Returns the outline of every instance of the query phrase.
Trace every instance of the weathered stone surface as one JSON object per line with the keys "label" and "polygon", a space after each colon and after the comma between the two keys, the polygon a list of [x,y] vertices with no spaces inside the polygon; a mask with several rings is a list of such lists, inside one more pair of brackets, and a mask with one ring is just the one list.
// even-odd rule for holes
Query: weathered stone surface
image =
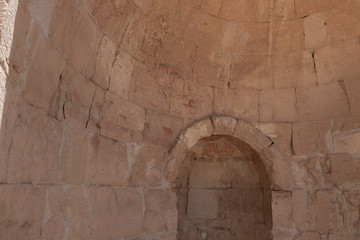
{"label": "weathered stone surface", "polygon": [[343,189],[360,189],[360,177],[358,173],[360,169],[360,160],[354,160],[350,154],[332,154],[327,156],[327,160],[329,161],[330,167],[330,173],[331,181],[339,187]]}
{"label": "weathered stone surface", "polygon": [[272,194],[272,204],[273,220],[273,224],[275,227],[288,229],[291,228],[292,222],[292,203],[291,194],[288,192],[277,192],[273,191]]}
{"label": "weathered stone surface", "polygon": [[214,219],[217,217],[218,209],[218,195],[215,191],[203,189],[190,189],[189,193],[188,194],[188,201],[187,214],[188,218],[193,219]]}
{"label": "weathered stone surface", "polygon": [[194,188],[226,188],[231,186],[231,179],[226,170],[226,166],[224,162],[208,162],[196,161],[193,165],[189,177],[189,187]]}
{"label": "weathered stone surface", "polygon": [[104,36],[102,39],[99,50],[97,55],[95,69],[95,73],[93,79],[93,81],[101,87],[105,89],[109,88],[110,77],[111,71],[115,57],[115,45],[108,37]]}
{"label": "weathered stone surface", "polygon": [[328,152],[333,150],[331,144],[332,144],[331,139],[331,129],[330,131],[331,126],[329,121],[325,121],[321,122],[298,122],[293,124],[293,145],[295,154],[300,156],[303,155],[308,155],[325,154]]}
{"label": "weathered stone surface", "polygon": [[54,119],[47,116],[39,110],[29,106],[18,118],[15,132],[13,138],[13,146],[9,154],[8,177],[6,182],[13,183],[33,183],[54,184],[59,183],[60,177],[60,170],[58,167],[58,159],[61,142],[62,132],[62,128],[60,123]]}
{"label": "weathered stone surface", "polygon": [[297,89],[296,93],[297,95],[297,103],[298,113],[299,119],[304,121],[313,120],[324,120],[349,115],[349,110],[346,95],[341,85],[337,82],[327,85],[321,85],[311,88],[301,89]]}
{"label": "weathered stone surface", "polygon": [[355,78],[355,80],[349,81],[345,81],[345,86],[348,100],[349,100],[350,111],[352,116],[360,116],[360,97],[358,93],[360,90],[360,82],[358,78]]}
{"label": "weathered stone surface", "polygon": [[307,215],[306,211],[307,207],[307,196],[305,191],[303,190],[294,190],[292,193],[292,214],[294,223],[298,229],[302,230],[306,230],[307,228]]}
{"label": "weathered stone surface", "polygon": [[318,81],[321,84],[327,83],[335,81],[348,80],[357,80],[360,73],[359,67],[357,67],[360,60],[360,46],[357,38],[353,38],[346,41],[342,41],[330,46],[328,46],[315,52],[315,59]]}
{"label": "weathered stone surface", "polygon": [[352,133],[352,134],[336,136],[333,137],[335,149],[335,152],[342,153],[350,153],[355,154],[360,153],[360,133]]}
{"label": "weathered stone surface", "polygon": [[304,18],[304,26],[305,44],[305,48],[311,50],[315,50],[325,46],[325,45],[329,43],[329,39],[327,31],[327,23],[325,17],[323,13],[317,13]]}
{"label": "weathered stone surface", "polygon": [[185,133],[180,136],[180,138],[187,146],[189,150],[192,147],[202,138],[211,136],[213,133],[213,127],[211,122],[208,118],[208,120],[204,120],[199,122],[195,124],[191,127],[187,129]]}
{"label": "weathered stone surface", "polygon": [[266,0],[256,1],[256,2],[249,0],[240,0],[242,1],[234,0],[224,0],[220,15],[223,18],[227,20],[243,22],[264,22],[268,21],[269,12],[270,10],[270,1]]}
{"label": "weathered stone surface", "polygon": [[255,124],[255,125],[262,133],[270,138],[282,151],[283,152],[288,155],[291,155],[293,150],[291,145],[292,141],[292,128],[291,123],[258,123],[260,124]]}
{"label": "weathered stone surface", "polygon": [[43,109],[46,112],[50,110],[55,102],[60,77],[65,65],[65,61],[58,53],[50,44],[44,36],[41,36],[38,44],[39,46],[31,62],[24,87],[22,91],[22,96],[32,104]]}
{"label": "weathered stone surface", "polygon": [[277,0],[273,1],[270,14],[270,19],[272,22],[288,20],[291,20],[295,18],[295,1],[289,0]]}
{"label": "weathered stone surface", "polygon": [[145,127],[144,138],[145,143],[150,145],[161,146],[167,149],[169,149],[172,145],[176,136],[178,135],[182,128],[182,119],[180,118],[166,115],[156,114],[158,113],[148,111],[146,117]]}
{"label": "weathered stone surface", "polygon": [[315,69],[314,68],[314,60],[311,53],[302,51],[300,52],[293,53],[282,55],[278,55],[274,56],[274,88],[294,88],[299,87],[304,88],[308,87],[315,86],[317,82]]}
{"label": "weathered stone surface", "polygon": [[111,239],[124,238],[139,235],[142,233],[143,228],[144,210],[143,201],[144,201],[143,197],[138,189],[128,188],[104,187],[100,187],[96,189],[96,199],[93,218],[91,240],[102,239]]}
{"label": "weathered stone surface", "polygon": [[253,89],[249,88],[233,89],[225,87],[221,87],[219,88],[215,88],[214,105],[214,109],[215,113],[223,115],[231,116],[237,118],[243,119],[250,122],[258,122],[258,90]]}
{"label": "weathered stone surface", "polygon": [[235,188],[242,189],[259,189],[260,187],[260,183],[258,177],[258,173],[254,164],[252,161],[233,161],[235,162],[231,162],[227,163],[227,173],[232,177],[231,182],[231,187],[237,189]]}
{"label": "weathered stone surface", "polygon": [[300,240],[320,240],[321,238],[320,233],[312,232],[306,232],[302,233],[298,238],[295,239]]}
{"label": "weathered stone surface", "polygon": [[291,122],[297,120],[296,104],[295,89],[277,89],[275,90],[264,90],[260,91],[259,98],[259,122]]}
{"label": "weathered stone surface", "polygon": [[0,188],[0,230],[0,235],[1,239],[41,239],[42,219],[45,206],[45,198],[46,188],[45,186],[23,185],[1,185]]}
{"label": "weathered stone surface", "polygon": [[296,17],[302,17],[315,13],[329,9],[333,8],[338,5],[339,5],[340,2],[336,0],[313,1],[311,0],[297,0],[295,1],[296,11]]}
{"label": "weathered stone surface", "polygon": [[86,170],[86,182],[90,184],[101,185],[123,186],[127,186],[127,180],[129,176],[129,166],[127,158],[127,154],[125,145],[110,140],[97,135],[92,135],[90,139],[88,159],[88,162]]}
{"label": "weathered stone surface", "polygon": [[236,123],[236,119],[229,117],[213,116],[211,119],[213,126],[214,131],[214,135],[220,134],[221,135],[232,135],[232,134],[234,131]]}
{"label": "weathered stone surface", "polygon": [[180,172],[180,168],[184,160],[186,155],[189,150],[186,144],[182,141],[178,139],[175,143],[167,159],[167,160],[164,171],[164,176],[167,181],[173,185]]}
{"label": "weathered stone surface", "polygon": [[203,0],[201,6],[201,10],[209,14],[214,16],[218,16],[220,13],[221,8],[222,6],[222,2],[217,0]]}
{"label": "weathered stone surface", "polygon": [[331,203],[331,192],[329,191],[318,191],[315,195],[313,200],[312,201],[308,203],[309,217],[309,229],[315,231],[316,231],[321,233],[326,232],[330,229],[331,209],[330,205]]}
{"label": "weathered stone surface", "polygon": [[188,82],[180,80],[175,80],[173,87],[173,93],[171,97],[170,114],[173,115],[185,118],[198,119],[211,113],[212,109],[213,95],[213,90],[211,87],[207,87],[196,84],[191,84]]}
{"label": "weathered stone surface", "polygon": [[61,171],[61,179],[64,183],[71,184],[83,184],[85,179],[85,172],[87,165],[88,150],[89,140],[89,135],[86,131],[82,129],[78,129],[67,124],[64,129],[63,140],[62,147],[59,155],[59,159]]}

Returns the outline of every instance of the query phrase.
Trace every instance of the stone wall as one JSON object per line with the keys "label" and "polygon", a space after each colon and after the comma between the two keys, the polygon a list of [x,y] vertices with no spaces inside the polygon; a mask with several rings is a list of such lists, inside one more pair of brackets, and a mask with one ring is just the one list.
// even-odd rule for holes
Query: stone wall
{"label": "stone wall", "polygon": [[[360,174],[360,71],[358,65],[360,58],[360,1],[355,0],[119,0],[0,0],[1,43],[0,56],[0,108],[2,112],[0,135],[0,239],[127,239],[156,240],[177,239],[177,197],[164,171],[169,154],[181,132],[199,120],[215,115],[223,115],[246,121],[250,126],[236,121],[238,132],[230,132],[251,145],[251,139],[263,134],[269,137],[271,146],[259,153],[269,175],[283,186],[272,185],[273,239],[347,240],[360,238]],[[265,160],[283,158],[290,170],[290,175],[275,162]],[[280,180],[287,174],[291,177],[291,181]]]}

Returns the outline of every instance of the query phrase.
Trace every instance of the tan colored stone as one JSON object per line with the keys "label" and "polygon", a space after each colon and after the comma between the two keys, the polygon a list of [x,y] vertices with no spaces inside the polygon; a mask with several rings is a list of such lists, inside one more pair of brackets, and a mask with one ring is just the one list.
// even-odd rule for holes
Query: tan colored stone
{"label": "tan colored stone", "polygon": [[273,191],[272,194],[272,204],[273,220],[273,224],[275,227],[288,229],[291,228],[292,224],[292,203],[291,194],[288,192],[277,192]]}
{"label": "tan colored stone", "polygon": [[298,238],[295,239],[298,240],[320,240],[321,238],[320,239],[320,234],[315,232],[306,232],[302,233]]}
{"label": "tan colored stone", "polygon": [[294,223],[299,230],[306,230],[307,228],[307,211],[306,213],[307,207],[307,196],[305,191],[303,190],[294,190],[292,193],[292,211]]}
{"label": "tan colored stone", "polygon": [[115,45],[108,37],[104,36],[102,39],[99,50],[97,55],[95,69],[95,73],[93,79],[93,81],[101,87],[105,89],[109,88],[110,77],[111,71],[112,66],[115,59]]}
{"label": "tan colored stone", "polygon": [[282,55],[278,55],[274,56],[274,88],[292,88],[299,87],[303,88],[308,87],[315,86],[317,82],[315,69],[314,68],[314,60],[311,53],[302,51],[304,52],[299,52]]}
{"label": "tan colored stone", "polygon": [[128,99],[130,90],[130,86],[132,77],[133,70],[136,62],[130,55],[123,50],[120,50],[120,52],[117,56],[115,60],[111,71],[111,75],[109,91],[118,96],[124,99]]}
{"label": "tan colored stone", "polygon": [[95,196],[95,189],[88,188],[80,186],[69,186],[65,189],[60,186],[52,186],[48,188],[46,198],[46,207],[43,221],[42,236],[42,240],[60,239],[64,238],[73,239],[89,239],[91,230],[91,224],[92,214],[91,210],[94,206]]}
{"label": "tan colored stone", "polygon": [[358,93],[359,93],[360,89],[360,82],[358,78],[352,81],[345,81],[345,85],[347,96],[349,101],[350,111],[352,116],[360,116],[360,97]]}
{"label": "tan colored stone", "polygon": [[214,16],[218,16],[220,13],[221,8],[222,6],[222,2],[217,0],[203,0],[201,4],[201,10],[209,14]]}
{"label": "tan colored stone", "polygon": [[305,44],[305,48],[311,50],[315,50],[325,46],[329,43],[329,39],[327,31],[327,25],[325,17],[323,13],[317,13],[304,18],[304,26]]}
{"label": "tan colored stone", "polygon": [[136,104],[145,108],[164,113],[168,113],[169,111],[170,100],[172,92],[172,88],[173,80],[169,76],[165,74],[152,69],[140,63],[138,63],[134,68],[132,78],[132,82],[130,91],[129,100]]}
{"label": "tan colored stone", "polygon": [[318,79],[319,84],[329,83],[330,82],[344,80],[357,80],[360,73],[359,67],[357,67],[360,60],[360,46],[357,38],[353,38],[346,41],[342,41],[330,46],[326,47],[315,52],[315,60]]}
{"label": "tan colored stone", "polygon": [[233,188],[244,189],[259,189],[260,187],[260,182],[258,177],[258,173],[255,166],[253,162],[248,160],[244,160],[246,161],[238,161],[230,162],[226,163],[227,168],[227,172],[230,173],[231,179],[231,187]]}
{"label": "tan colored stone", "polygon": [[329,121],[325,121],[323,122],[298,122],[293,124],[293,145],[295,154],[300,156],[305,155],[326,154],[327,152],[332,151],[331,140],[331,127]]}
{"label": "tan colored stone", "polygon": [[187,153],[189,150],[186,144],[182,141],[178,139],[177,140],[174,145],[170,152],[169,156],[168,156],[164,171],[164,176],[167,181],[172,185],[174,185],[176,181],[180,171],[180,168],[185,158]]}
{"label": "tan colored stone", "polygon": [[256,1],[256,2],[249,0],[240,0],[242,1],[234,0],[224,0],[220,15],[224,19],[232,21],[247,22],[267,22],[270,10],[270,1],[266,0]]}
{"label": "tan colored stone", "polygon": [[337,0],[325,0],[321,1],[303,0],[295,0],[296,12],[296,16],[297,18],[306,16],[315,13],[327,10],[333,8],[341,3]]}
{"label": "tan colored stone", "polygon": [[192,166],[189,176],[189,187],[194,189],[195,188],[207,188],[205,189],[214,188],[224,188],[231,187],[231,179],[229,175],[227,175],[226,166],[224,162],[202,162],[197,160]]}
{"label": "tan colored stone", "polygon": [[331,219],[330,206],[331,192],[327,191],[318,191],[315,195],[313,200],[309,203],[308,202],[309,218],[309,229],[315,231],[316,231],[321,233],[329,231],[330,227],[330,217]]}
{"label": "tan colored stone", "polygon": [[200,189],[190,189],[188,195],[188,200],[187,215],[189,219],[214,219],[217,217],[218,209],[218,196],[216,192],[212,190]]}
{"label": "tan colored stone", "polygon": [[0,213],[0,237],[3,239],[41,239],[42,219],[45,206],[45,198],[46,188],[45,186],[23,185],[0,185],[0,204],[1,208]]}
{"label": "tan colored stone", "polygon": [[250,122],[258,122],[258,90],[247,88],[234,89],[225,87],[215,88],[214,105],[214,112],[221,115],[225,115],[237,118],[243,119]]}
{"label": "tan colored stone", "polygon": [[270,23],[270,30],[269,49],[270,53],[277,54],[291,53],[291,52],[303,50],[304,49],[303,28],[303,24],[302,19],[295,19],[297,20],[292,20],[280,22],[276,22]]}
{"label": "tan colored stone", "polygon": [[17,126],[13,136],[13,146],[9,154],[8,177],[6,182],[13,183],[31,183],[54,184],[59,183],[60,177],[60,170],[58,164],[58,159],[62,136],[62,128],[61,123],[32,107],[28,107],[24,113],[20,113],[19,119],[17,121]]}
{"label": "tan colored stone", "polygon": [[294,89],[280,89],[278,90],[264,90],[260,91],[259,98],[259,118],[260,122],[291,122],[297,120],[296,104],[295,93]]}
{"label": "tan colored stone", "polygon": [[349,132],[359,129],[360,129],[360,118],[356,117],[344,117],[346,118],[341,118],[335,119],[332,125],[332,129],[333,133],[338,134],[338,133]]}
{"label": "tan colored stone", "polygon": [[134,161],[131,167],[131,175],[129,179],[130,183],[134,186],[143,187],[141,186],[156,187],[160,187],[162,184],[162,170],[165,163],[165,153],[164,149],[160,147],[150,146],[145,145],[135,152]]}
{"label": "tan colored stone", "polygon": [[178,116],[183,118],[198,119],[207,115],[211,113],[212,109],[213,93],[213,88],[209,87],[202,86],[194,83],[193,84],[180,80],[174,80],[173,93],[171,98],[170,113],[172,115]]}
{"label": "tan colored stone", "polygon": [[324,120],[349,115],[349,110],[345,93],[340,84],[336,82],[328,85],[320,85],[312,88],[302,89],[297,89],[297,103],[298,113],[299,119],[304,121],[313,120]]}
{"label": "tan colored stone", "polygon": [[155,234],[165,229],[168,231],[177,231],[177,211],[176,204],[177,200],[176,195],[171,189],[159,189],[157,190],[151,190],[147,191],[145,202],[146,202],[146,209],[145,218],[144,222],[145,232],[151,234]]}
{"label": "tan colored stone", "polygon": [[83,184],[85,179],[85,173],[88,154],[89,137],[87,132],[82,129],[78,129],[67,124],[64,129],[63,142],[59,157],[60,164],[61,170],[61,178],[62,182],[69,184]]}
{"label": "tan colored stone", "polygon": [[293,20],[295,17],[295,2],[291,0],[276,0],[271,4],[273,5],[271,9],[270,19],[272,22],[288,20]]}
{"label": "tan colored stone", "polygon": [[[218,159],[233,161],[242,160],[246,159],[246,155],[248,155],[249,151],[244,144],[236,144],[235,139],[229,138],[226,136],[213,136],[199,141],[196,146],[194,146],[191,150],[195,153],[194,157],[199,159],[199,161],[209,161]],[[198,151],[196,148],[200,145]]]}
{"label": "tan colored stone", "polygon": [[143,227],[144,209],[143,202],[143,198],[138,189],[130,188],[100,187],[96,191],[96,201],[94,211],[92,229],[91,240],[100,239],[113,239],[124,238],[139,235],[142,233]]}
{"label": "tan colored stone", "polygon": [[32,104],[43,109],[45,111],[49,111],[52,107],[55,101],[56,96],[59,82],[63,70],[65,65],[65,61],[58,53],[50,44],[44,36],[42,36],[39,41],[37,50],[31,62],[28,72],[26,81],[24,87],[22,91],[22,96]]}
{"label": "tan colored stone", "polygon": [[231,88],[242,89],[240,88],[247,87],[261,89],[273,88],[274,81],[273,83],[274,76],[272,62],[272,58],[269,56],[256,55],[254,56],[238,56],[236,57],[232,66],[230,84]]}
{"label": "tan colored stone", "polygon": [[101,185],[123,186],[127,186],[127,180],[129,176],[129,164],[128,164],[126,148],[124,145],[102,137],[96,135],[92,135],[90,139],[89,151],[88,158],[88,164],[86,170],[86,182],[90,184]]}
{"label": "tan colored stone", "polygon": [[164,147],[165,149],[169,149],[173,144],[175,137],[179,134],[182,129],[182,119],[177,117],[170,116],[157,114],[157,113],[148,111],[146,117],[145,127],[144,138],[145,143],[148,144],[160,146]]}
{"label": "tan colored stone", "polygon": [[224,135],[232,135],[232,134],[234,131],[236,123],[236,119],[230,117],[212,116],[211,119],[213,126],[214,131],[214,135],[219,135],[217,134]]}
{"label": "tan colored stone", "polygon": [[360,177],[358,173],[360,169],[360,160],[355,160],[348,154],[332,154],[327,156],[327,159],[330,163],[330,173],[331,181],[339,187],[343,189],[359,189],[360,185]]}
{"label": "tan colored stone", "polygon": [[335,149],[335,152],[340,153],[346,153],[359,154],[360,152],[360,133],[352,133],[352,134],[336,136],[333,137]]}
{"label": "tan colored stone", "polygon": [[180,136],[180,139],[187,145],[188,149],[189,149],[195,145],[202,138],[211,136],[213,133],[213,127],[210,119],[206,120],[205,120],[198,122],[191,127],[187,129],[185,133]]}

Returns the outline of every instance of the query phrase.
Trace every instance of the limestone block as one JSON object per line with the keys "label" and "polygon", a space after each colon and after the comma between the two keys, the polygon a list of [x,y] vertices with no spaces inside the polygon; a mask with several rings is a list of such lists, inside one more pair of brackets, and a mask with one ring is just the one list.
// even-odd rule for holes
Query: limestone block
{"label": "limestone block", "polygon": [[59,157],[60,164],[61,170],[61,178],[62,182],[69,184],[83,184],[85,179],[85,173],[87,161],[88,152],[89,138],[88,134],[85,130],[76,128],[69,125],[66,125],[64,129],[63,142]]}
{"label": "limestone block", "polygon": [[288,53],[296,51],[304,50],[303,26],[302,19],[295,19],[297,20],[292,20],[280,22],[276,22],[270,23],[270,30],[269,49],[270,53],[275,54],[281,54]]}
{"label": "limestone block", "polygon": [[327,24],[326,19],[323,13],[317,13],[304,18],[304,24],[305,44],[305,48],[311,50],[315,50],[325,46],[329,43],[329,37],[327,31]]}
{"label": "limestone block", "polygon": [[155,190],[149,190],[146,192],[145,203],[145,209],[146,207],[144,224],[145,232],[149,234],[155,234],[161,232],[165,229],[168,231],[177,231],[177,220],[178,220],[176,203],[177,199],[175,192],[172,191],[172,189],[157,189]]}
{"label": "limestone block", "polygon": [[287,228],[287,229],[291,228],[292,224],[292,200],[290,192],[279,192],[273,191],[272,194],[272,203],[273,221],[273,225],[278,228]]}
{"label": "limestone block", "polygon": [[315,231],[322,233],[325,232],[329,231],[330,227],[331,219],[331,199],[332,195],[330,191],[318,191],[315,195],[313,200],[308,203],[309,216],[309,229]]}
{"label": "limestone block", "polygon": [[115,57],[115,45],[108,37],[104,36],[102,39],[98,53],[96,58],[95,73],[93,79],[94,82],[101,87],[105,89],[109,89],[109,84],[111,71]]}
{"label": "limestone block", "polygon": [[144,200],[138,189],[132,188],[102,187],[96,189],[96,201],[94,211],[92,229],[91,240],[102,239],[114,239],[125,238],[140,235],[143,231],[144,208],[143,203]]}
{"label": "limestone block", "polygon": [[110,84],[109,91],[115,95],[120,97],[124,99],[128,99],[129,95],[130,87],[132,76],[133,70],[136,63],[135,59],[123,50],[120,50],[120,52],[117,56],[114,62],[111,72]]}
{"label": "limestone block", "polygon": [[89,184],[104,185],[127,186],[127,180],[129,176],[129,166],[127,158],[127,154],[125,145],[113,141],[102,137],[97,135],[92,135],[90,139],[89,151],[88,160],[88,165],[86,169],[86,182]]}
{"label": "limestone block", "polygon": [[351,114],[353,116],[360,116],[360,97],[358,93],[359,93],[360,89],[360,82],[358,78],[355,79],[351,81],[345,81],[345,86],[347,95],[349,102]]}
{"label": "limestone block", "polygon": [[218,196],[217,192],[213,190],[199,189],[190,189],[188,195],[188,200],[187,215],[189,219],[213,219],[217,218],[218,208]]}
{"label": "limestone block", "polygon": [[60,93],[58,109],[57,118],[61,120],[66,120],[79,126],[84,127],[89,117],[89,111],[95,94],[95,90],[96,86],[91,82],[86,79],[80,74],[71,66],[67,65],[60,81]]}
{"label": "limestone block", "polygon": [[292,138],[292,128],[291,123],[258,123],[260,124],[255,124],[256,128],[258,128],[262,133],[270,138],[281,150],[281,151],[287,155],[291,155],[292,153],[292,148],[291,144]]}
{"label": "limestone block", "polygon": [[160,147],[150,146],[145,145],[135,152],[134,161],[131,166],[131,175],[129,180],[132,185],[140,187],[145,186],[154,187],[158,187],[162,185],[162,170],[164,166],[165,162],[165,153],[164,149]]}
{"label": "limestone block", "polygon": [[346,153],[359,154],[360,152],[360,133],[352,133],[352,134],[336,136],[333,137],[335,149],[335,152],[340,153]]}
{"label": "limestone block", "polygon": [[137,6],[145,13],[149,12],[152,8],[153,2],[153,0],[133,0],[133,1],[135,4]]}
{"label": "limestone block", "polygon": [[243,88],[235,89],[224,87],[219,88],[215,88],[214,105],[214,110],[216,114],[231,116],[237,118],[243,119],[250,122],[258,122],[258,90],[249,88]]}
{"label": "limestone block", "polygon": [[335,119],[332,126],[332,130],[334,134],[345,132],[350,132],[355,130],[360,129],[360,118],[356,117],[344,117],[346,118],[341,118]]}
{"label": "limestone block", "polygon": [[186,145],[188,149],[190,149],[202,138],[211,136],[213,133],[213,127],[210,119],[207,120],[205,120],[198,122],[191,127],[186,130],[186,132],[181,135],[180,138]]}
{"label": "limestone block", "polygon": [[296,19],[295,18],[295,2],[291,0],[275,0],[273,3],[270,14],[270,18],[271,22],[290,20]]}
{"label": "limestone block", "polygon": [[192,188],[224,188],[231,187],[231,176],[227,175],[226,166],[224,162],[205,162],[196,160],[192,166],[189,177],[189,186]]}
{"label": "limestone block", "polygon": [[337,0],[325,0],[321,1],[303,0],[297,0],[295,1],[296,11],[296,17],[299,18],[312,14],[336,7],[340,2]]}
{"label": "limestone block", "polygon": [[246,189],[258,189],[261,187],[260,182],[258,177],[258,173],[255,166],[253,162],[248,160],[246,161],[238,161],[230,162],[226,163],[227,171],[228,175],[230,172],[230,176],[232,176],[231,181],[231,187],[233,188]]}
{"label": "limestone block", "polygon": [[298,238],[295,239],[298,240],[321,240],[321,238],[320,233],[312,232],[306,232],[302,233]]}
{"label": "limestone block", "polygon": [[290,122],[295,121],[297,117],[296,106],[295,89],[282,89],[270,90],[265,90],[261,90],[259,96],[259,118],[260,122]]}
{"label": "limestone block", "polygon": [[49,30],[51,22],[52,14],[54,10],[56,3],[56,1],[52,0],[48,1],[44,0],[34,2],[30,2],[28,7],[32,17],[35,21],[41,25],[41,27],[46,35],[49,33]]}
{"label": "limestone block", "polygon": [[273,71],[272,58],[269,56],[255,55],[253,56],[238,56],[234,59],[231,71],[231,75],[230,84],[231,88],[235,88],[240,89],[244,87],[248,87],[252,88],[261,89],[273,88],[273,83],[274,75]]}
{"label": "limestone block", "polygon": [[176,136],[179,134],[182,129],[182,119],[180,118],[166,115],[156,114],[158,113],[148,111],[146,117],[145,127],[144,138],[145,143],[151,145],[160,146],[168,150],[172,145]]}
{"label": "limestone block", "polygon": [[190,83],[183,81],[179,79],[175,79],[173,87],[173,93],[171,98],[170,113],[172,115],[178,116],[183,118],[198,119],[207,115],[212,112],[213,93],[213,88],[199,85],[195,83],[190,84]]}
{"label": "limestone block", "polygon": [[331,127],[329,121],[323,121],[321,122],[298,122],[293,124],[293,145],[295,154],[300,156],[303,155],[314,155],[319,153],[321,154],[325,154],[332,150],[331,141]]}
{"label": "limestone block", "polygon": [[42,36],[39,41],[37,50],[32,60],[27,74],[27,78],[24,86],[22,90],[22,96],[32,104],[43,109],[46,112],[50,110],[53,106],[56,96],[60,77],[65,65],[65,61],[58,53],[50,44],[44,36]]}
{"label": "limestone block", "polygon": [[274,56],[274,88],[287,88],[302,87],[300,88],[310,87],[316,85],[317,80],[316,77],[316,73],[314,67],[314,60],[311,53],[303,51],[282,55],[278,55]]}
{"label": "limestone block", "polygon": [[169,183],[174,184],[179,174],[180,169],[182,165],[186,155],[189,150],[186,144],[182,141],[178,139],[175,143],[168,157],[165,167],[164,172],[164,176]]}
{"label": "limestone block", "polygon": [[159,72],[148,67],[140,63],[135,65],[133,72],[131,88],[130,91],[129,100],[138,105],[148,109],[164,113],[168,113],[169,111],[170,100],[172,92],[172,88],[173,80],[166,74]]}
{"label": "limestone block", "polygon": [[298,113],[299,119],[304,121],[317,120],[325,120],[337,117],[345,116],[349,115],[349,110],[345,93],[340,84],[336,82],[328,85],[321,85],[311,88],[301,89],[297,89],[297,101]]}
{"label": "limestone block", "polygon": [[329,83],[330,82],[344,80],[357,80],[360,73],[360,69],[357,67],[360,60],[360,46],[357,38],[353,38],[346,41],[342,41],[330,46],[326,47],[315,52],[315,60],[317,72],[318,80],[319,84]]}
{"label": "limestone block", "polygon": [[22,185],[0,185],[0,204],[1,208],[0,215],[0,236],[3,239],[41,239],[42,219],[45,206],[45,202],[46,186]]}
{"label": "limestone block", "polygon": [[58,159],[60,147],[62,139],[62,127],[61,123],[50,117],[49,117],[39,110],[29,106],[26,112],[21,113],[17,121],[19,125],[16,129],[13,136],[13,146],[9,154],[8,177],[6,182],[13,183],[33,183],[54,184],[59,183],[60,171],[58,164]]}
{"label": "limestone block", "polygon": [[229,117],[214,116],[212,117],[211,118],[212,122],[214,131],[214,135],[232,135],[233,132],[235,128],[236,123],[236,119]]}
{"label": "limestone block", "polygon": [[294,190],[292,193],[292,211],[294,223],[299,230],[306,230],[307,228],[307,211],[306,213],[307,207],[307,195],[305,191],[303,190]]}
{"label": "limestone block", "polygon": [[89,239],[90,236],[92,215],[90,209],[93,209],[95,200],[95,188],[88,188],[81,186],[69,186],[65,189],[60,186],[49,186],[47,192],[45,213],[42,231],[42,239],[46,240],[67,238],[72,239]]}
{"label": "limestone block", "polygon": [[203,0],[201,4],[201,10],[209,14],[214,16],[218,16],[220,13],[221,8],[222,6],[222,2],[217,0]]}
{"label": "limestone block", "polygon": [[358,240],[358,238],[355,238],[356,235],[357,237],[360,231],[359,221],[358,220],[360,216],[359,212],[359,208],[360,200],[359,202],[360,196],[360,192],[358,191],[345,191],[344,194],[345,200],[348,207],[348,223],[350,227],[349,232],[353,235],[355,235],[354,240]]}
{"label": "limestone block", "polygon": [[234,141],[234,139],[228,138],[221,136],[213,136],[214,139],[208,138],[201,143],[201,147],[202,149],[197,152],[193,147],[191,150],[196,153],[199,153],[200,156],[194,156],[202,161],[212,161],[208,159],[221,159],[225,160],[234,161],[241,159],[246,159],[246,155],[248,154],[248,149],[242,146],[238,146]]}
{"label": "limestone block", "polygon": [[330,161],[330,169],[331,169],[330,173],[331,181],[337,186],[343,189],[347,189],[351,190],[360,188],[360,177],[358,173],[360,169],[360,160],[354,160],[350,154],[332,154],[327,156],[328,161]]}
{"label": "limestone block", "polygon": [[221,12],[219,16],[227,20],[233,21],[246,22],[267,22],[270,10],[270,1],[266,0],[255,1],[247,0],[225,0],[222,7]]}

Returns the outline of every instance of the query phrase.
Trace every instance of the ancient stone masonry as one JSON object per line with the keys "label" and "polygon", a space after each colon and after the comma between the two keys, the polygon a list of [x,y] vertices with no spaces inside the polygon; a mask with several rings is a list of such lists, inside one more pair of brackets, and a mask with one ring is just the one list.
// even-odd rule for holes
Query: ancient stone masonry
{"label": "ancient stone masonry", "polygon": [[261,239],[324,240],[360,240],[360,0],[22,0],[0,0],[0,240],[84,239],[89,240]]}

